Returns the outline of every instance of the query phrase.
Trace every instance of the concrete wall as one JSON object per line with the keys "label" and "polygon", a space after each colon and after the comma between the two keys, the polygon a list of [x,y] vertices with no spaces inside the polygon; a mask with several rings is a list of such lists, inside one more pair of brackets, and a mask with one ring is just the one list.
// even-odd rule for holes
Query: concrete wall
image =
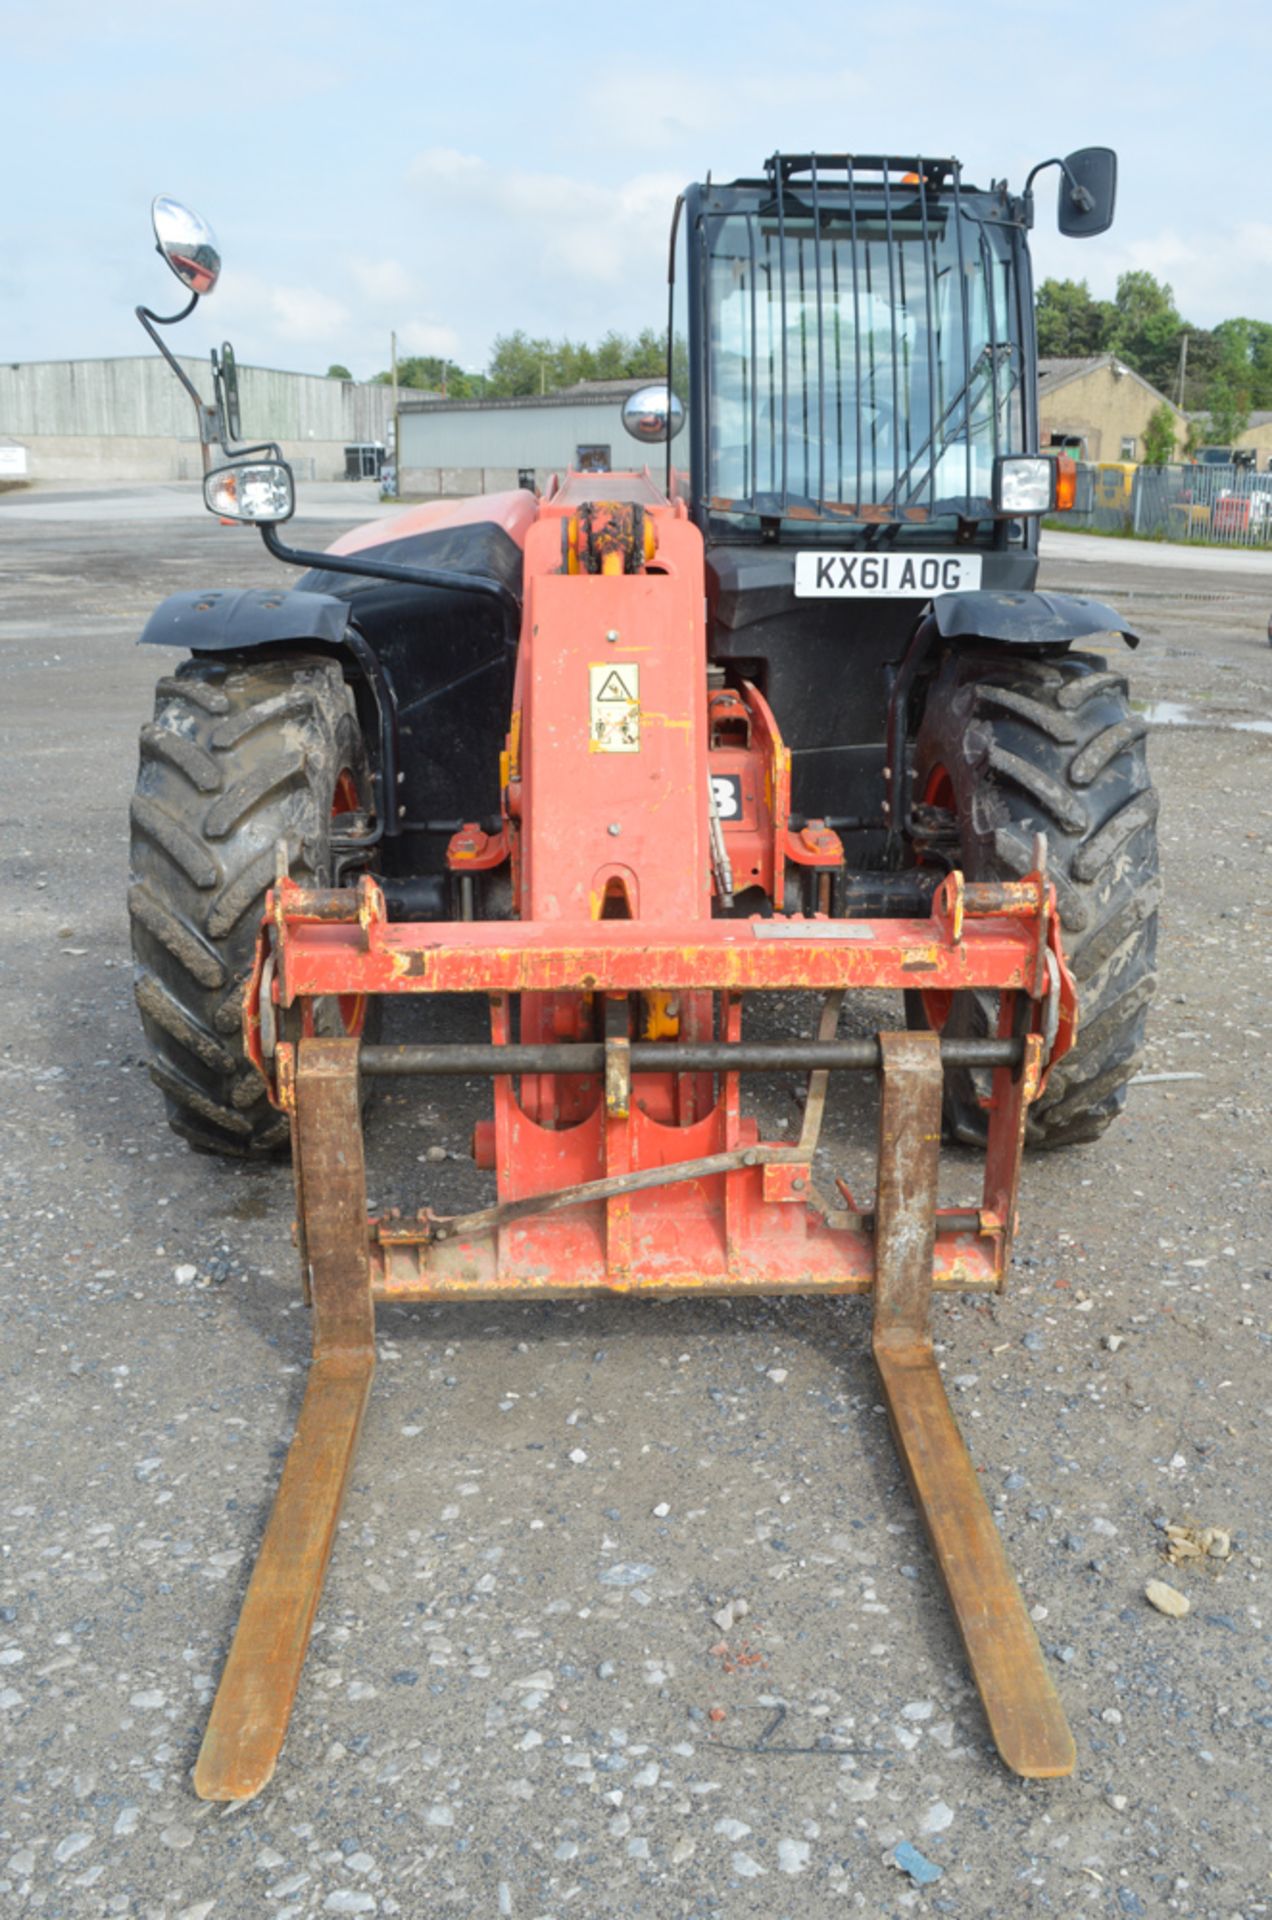
{"label": "concrete wall", "polygon": [[[515,489],[520,483],[521,468],[475,467],[409,467],[401,470],[400,493],[411,498],[469,497],[494,492]],[[565,470],[557,467],[533,468],[534,486],[542,491],[553,474]]]}
{"label": "concrete wall", "polygon": [[[1119,377],[1107,364],[1071,378],[1039,398],[1040,445],[1046,449],[1052,434],[1079,434],[1086,441],[1086,458],[1093,462],[1122,460],[1121,443],[1124,436],[1135,438],[1135,460],[1143,461],[1145,447],[1144,442],[1149,420],[1163,398],[1128,370]],[[1187,419],[1174,407],[1177,451],[1182,452],[1187,430]]]}
{"label": "concrete wall", "polygon": [[[48,435],[29,438],[28,481],[163,482],[200,480],[204,471],[200,444],[192,434],[182,441],[157,437]],[[280,443],[300,482],[344,478],[344,442],[284,441]],[[220,463],[219,449],[214,449],[214,464]]]}
{"label": "concrete wall", "polygon": [[[196,478],[203,472],[193,404],[160,355],[150,354],[127,358],[0,365],[0,435],[23,443],[29,450],[28,476],[34,481],[56,479],[175,480]],[[343,478],[345,444],[390,441],[395,401],[409,391],[239,365],[242,428],[247,441],[277,440],[303,480]],[[208,361],[178,355],[179,363],[206,402],[213,398]]]}

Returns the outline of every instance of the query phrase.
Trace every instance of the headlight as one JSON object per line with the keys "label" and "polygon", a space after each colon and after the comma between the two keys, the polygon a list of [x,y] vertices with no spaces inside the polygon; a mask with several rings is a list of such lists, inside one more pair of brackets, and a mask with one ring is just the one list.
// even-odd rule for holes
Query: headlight
{"label": "headlight", "polygon": [[259,462],[228,466],[210,471],[204,478],[204,500],[209,510],[220,516],[253,523],[274,523],[289,520],[294,510],[294,487],[291,469],[282,462]]}
{"label": "headlight", "polygon": [[1040,456],[1001,456],[994,462],[994,510],[1003,515],[1029,515],[1049,512],[1053,506],[1056,468],[1053,459]]}

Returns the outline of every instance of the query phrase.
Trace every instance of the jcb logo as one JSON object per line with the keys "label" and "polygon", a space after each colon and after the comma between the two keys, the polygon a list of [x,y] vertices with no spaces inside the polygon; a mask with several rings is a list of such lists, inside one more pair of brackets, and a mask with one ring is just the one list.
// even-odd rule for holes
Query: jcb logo
{"label": "jcb logo", "polygon": [[741,813],[741,777],[712,775],[710,781],[716,813],[721,821],[737,819]]}

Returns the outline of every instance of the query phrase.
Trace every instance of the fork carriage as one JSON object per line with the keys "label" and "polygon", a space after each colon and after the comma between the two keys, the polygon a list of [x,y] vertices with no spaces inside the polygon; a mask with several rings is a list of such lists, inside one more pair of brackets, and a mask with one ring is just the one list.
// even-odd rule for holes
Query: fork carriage
{"label": "fork carriage", "polygon": [[[281,876],[271,895],[246,1012],[250,1048],[291,1122],[302,1277],[314,1316],[314,1355],[300,1418],[195,1773],[205,1798],[235,1800],[259,1792],[271,1776],[285,1734],[373,1373],[375,1302],[520,1297],[774,1293],[870,1294],[874,1352],[892,1425],[1001,1755],[1020,1774],[1047,1778],[1073,1769],[1073,1741],[941,1381],[929,1326],[933,1291],[999,1292],[1009,1264],[1027,1109],[1073,1033],[1074,998],[1059,946],[1053,892],[1039,870],[1020,883],[967,885],[956,872],[940,883],[928,919],[708,921],[657,930],[626,920],[516,925],[484,922],[391,924],[374,881],[352,893],[305,890]],[[497,1172],[497,1202],[470,1214],[367,1217],[361,1075],[490,1075],[494,1124],[478,1130],[478,1153]],[[307,1006],[322,996],[480,992],[490,1003],[489,1045],[381,1046],[305,1033]],[[835,1034],[847,990],[907,987],[919,977],[931,993],[991,987],[1000,994],[999,1034],[982,1040],[944,1040],[933,1031],[841,1040]],[[841,1180],[826,1194],[813,1171],[830,1071],[876,1071],[881,1083],[876,1191],[859,1204]],[[989,1074],[988,1141],[979,1204],[942,1208],[937,1194],[943,1070],[953,1064]],[[808,1073],[802,1133],[796,1142],[765,1142],[742,1106],[743,1076],[752,1071]],[[742,1030],[748,991],[820,990],[823,1006],[815,1039],[754,1044]],[[559,1004],[586,1009],[601,1039],[513,1039],[512,1008],[519,1004],[522,1034],[544,1027]],[[668,1005],[681,1008],[678,1030],[653,1041],[632,1036],[669,1019]]]}

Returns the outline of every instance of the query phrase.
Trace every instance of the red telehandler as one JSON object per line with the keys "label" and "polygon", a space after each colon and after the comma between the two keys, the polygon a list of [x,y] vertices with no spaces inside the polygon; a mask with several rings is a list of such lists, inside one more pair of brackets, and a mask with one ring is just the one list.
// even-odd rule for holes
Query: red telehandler
{"label": "red telehandler", "polygon": [[[284,544],[294,485],[280,448],[237,446],[237,367],[224,353],[200,426],[225,456],[204,478],[211,511],[258,525],[272,553],[307,570],[293,591],[208,589],[164,601],[142,637],[190,656],[158,684],[133,807],[132,909],[138,1002],[173,1123],[199,1148],[249,1155],[292,1146],[303,1284],[315,1345],[303,1406],[194,1776],[204,1798],[241,1800],[271,1779],[288,1723],[372,1377],[377,1301],[751,1293],[865,1294],[888,1412],[1000,1753],[1023,1776],[1070,1772],[1075,1746],[939,1377],[930,1330],[933,1292],[998,1293],[1009,1269],[1023,1147],[1094,1138],[1121,1107],[1154,981],[1157,806],[1122,674],[1074,643],[1135,634],[1102,603],[1036,591],[1038,521],[1072,500],[1072,466],[1037,454],[1036,358],[1027,241],[1034,196],[969,186],[952,159],[776,154],[754,178],[688,188],[673,216],[667,382],[628,401],[625,422],[659,464],[404,510],[313,554]],[[492,1099],[472,1154],[494,1177],[490,1204],[464,1213],[367,1214],[363,1080],[487,1075]],[[856,1195],[817,1164],[829,1073],[878,1076],[878,1166],[873,1191]],[[374,1017],[384,995],[480,995],[490,1023],[483,1042],[381,1045]],[[1089,148],[1058,162],[1062,230],[1098,234],[1112,220],[1114,155]],[[156,238],[195,300],[216,282],[213,236],[182,206],[156,202]],[[743,1091],[759,1072],[805,1079],[799,1140],[764,1140]],[[807,1038],[755,1039],[744,1017],[755,992],[819,997]],[[952,1207],[937,1198],[941,1132],[984,1148],[980,1189]],[[841,1038],[842,1002],[854,988],[898,993],[896,1030]]]}

